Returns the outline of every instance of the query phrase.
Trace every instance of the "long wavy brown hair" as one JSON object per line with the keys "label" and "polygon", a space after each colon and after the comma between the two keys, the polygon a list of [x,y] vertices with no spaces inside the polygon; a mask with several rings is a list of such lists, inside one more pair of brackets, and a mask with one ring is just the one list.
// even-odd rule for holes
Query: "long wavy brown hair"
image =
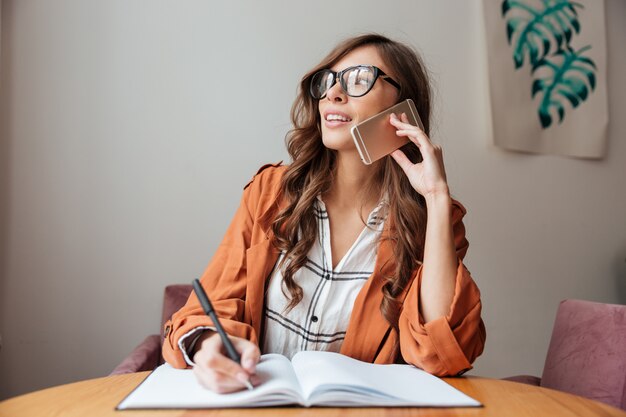
{"label": "long wavy brown hair", "polygon": [[[373,45],[390,70],[394,79],[400,83],[401,89],[397,102],[411,98],[414,102],[424,126],[425,134],[429,134],[431,99],[430,85],[424,65],[416,52],[408,46],[378,34],[367,34],[345,40],[339,44],[314,68],[309,71],[301,80],[297,97],[292,107],[291,117],[294,128],[286,135],[287,149],[293,161],[284,174],[278,198],[283,209],[278,212],[272,224],[273,244],[285,254],[281,263],[284,284],[291,299],[288,308],[292,308],[300,302],[303,296],[301,287],[294,281],[294,273],[305,265],[307,254],[317,238],[317,222],[314,212],[314,202],[317,196],[328,191],[333,181],[336,168],[336,151],[323,146],[321,131],[321,119],[318,109],[318,102],[309,95],[309,87],[312,76],[321,69],[329,68],[352,51],[363,46]],[[388,236],[393,242],[396,269],[392,275],[384,277],[383,298],[380,308],[384,318],[396,329],[400,307],[399,297],[410,281],[413,273],[423,258],[426,218],[425,199],[413,189],[404,173],[396,162],[388,155],[375,163],[372,176],[364,189],[366,193],[373,191],[381,198],[385,193],[388,198],[388,221],[393,225]],[[410,160],[415,163],[421,161],[421,155],[416,145],[409,143],[401,148]]]}

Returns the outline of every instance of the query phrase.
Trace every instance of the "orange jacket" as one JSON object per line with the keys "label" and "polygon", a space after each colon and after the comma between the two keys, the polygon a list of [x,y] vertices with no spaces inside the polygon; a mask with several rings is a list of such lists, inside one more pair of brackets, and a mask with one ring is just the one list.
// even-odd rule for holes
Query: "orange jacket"
{"label": "orange jacket", "polygon": [[[468,246],[462,221],[466,209],[454,200],[452,218],[456,248],[459,259],[455,291],[449,314],[424,324],[419,313],[419,289],[421,277],[421,267],[416,270],[414,277],[405,292],[397,331],[385,320],[379,309],[383,297],[382,288],[382,277],[395,271],[391,241],[382,238],[379,248],[373,275],[367,281],[356,298],[344,341],[340,353],[366,362],[386,364],[405,361],[438,376],[457,375],[471,368],[471,363],[482,353],[485,340],[485,328],[481,318],[480,292],[462,262]],[[280,205],[275,198],[279,189],[281,179],[286,167],[277,165],[265,165],[244,189],[241,203],[218,249],[201,278],[201,282],[210,298],[223,326],[228,333],[258,343],[262,327],[265,284],[280,254],[271,243],[270,222]],[[186,304],[166,323],[163,356],[174,367],[183,368],[187,365],[178,346],[179,337],[196,327],[213,325],[211,321],[204,313],[193,293]]]}

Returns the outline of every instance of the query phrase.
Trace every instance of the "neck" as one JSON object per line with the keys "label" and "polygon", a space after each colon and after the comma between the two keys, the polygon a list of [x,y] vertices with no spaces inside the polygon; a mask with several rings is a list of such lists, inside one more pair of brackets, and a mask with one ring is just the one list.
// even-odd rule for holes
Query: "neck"
{"label": "neck", "polygon": [[328,200],[335,205],[347,208],[352,207],[356,208],[374,206],[378,203],[378,194],[377,190],[373,190],[368,193],[367,186],[374,172],[373,166],[369,166],[362,163],[355,151],[354,153],[338,152],[336,160],[336,168],[334,180],[329,190],[324,196],[325,202]]}

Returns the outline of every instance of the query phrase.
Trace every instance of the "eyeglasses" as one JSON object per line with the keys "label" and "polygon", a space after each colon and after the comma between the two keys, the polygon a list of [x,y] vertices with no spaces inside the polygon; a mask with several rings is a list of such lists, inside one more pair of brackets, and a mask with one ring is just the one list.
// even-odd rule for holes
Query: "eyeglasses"
{"label": "eyeglasses", "polygon": [[378,67],[369,65],[359,65],[350,67],[338,72],[327,69],[320,70],[312,76],[310,84],[310,94],[315,99],[321,99],[325,97],[328,91],[335,83],[338,80],[344,92],[351,97],[361,97],[368,93],[372,88],[379,77],[388,82],[399,90],[401,90],[401,85],[387,75]]}

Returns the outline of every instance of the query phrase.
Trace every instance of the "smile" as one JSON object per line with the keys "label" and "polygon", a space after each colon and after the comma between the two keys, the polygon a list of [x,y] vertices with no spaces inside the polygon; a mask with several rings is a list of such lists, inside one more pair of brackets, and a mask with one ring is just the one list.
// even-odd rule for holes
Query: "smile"
{"label": "smile", "polygon": [[326,121],[335,121],[348,122],[352,121],[352,119],[346,116],[337,114],[327,114],[326,117]]}

